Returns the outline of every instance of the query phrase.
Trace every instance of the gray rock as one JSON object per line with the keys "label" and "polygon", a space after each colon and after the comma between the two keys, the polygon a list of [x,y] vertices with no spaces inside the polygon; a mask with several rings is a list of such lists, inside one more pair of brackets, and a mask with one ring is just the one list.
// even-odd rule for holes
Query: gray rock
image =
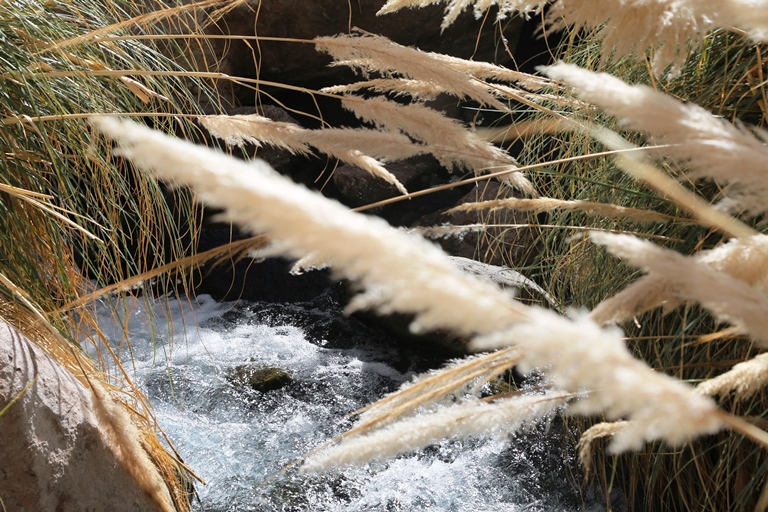
{"label": "gray rock", "polygon": [[227,374],[227,380],[237,388],[246,388],[264,393],[282,388],[293,382],[293,378],[284,370],[280,368],[248,364],[240,365],[230,370]]}
{"label": "gray rock", "polygon": [[[344,198],[346,203],[354,207],[373,203],[399,195],[399,191],[392,185],[362,169],[349,164],[344,164],[335,169],[333,173],[333,182]],[[414,157],[390,163],[386,165],[387,170],[410,192],[426,188],[432,184],[432,178],[441,171],[439,163],[432,157],[427,154]]]}
{"label": "gray rock", "polygon": [[[91,393],[71,374],[41,349],[0,319],[0,411],[17,398],[0,417],[0,497],[4,510],[33,512],[44,511],[71,512],[92,511],[154,511],[163,509],[137,483],[110,448],[94,411]],[[33,381],[32,385],[22,394],[26,386]]]}
{"label": "gray rock", "polygon": [[473,275],[483,280],[491,282],[505,290],[510,290],[514,295],[519,296],[519,292],[523,291],[536,297],[544,300],[540,301],[559,311],[560,308],[556,300],[537,284],[533,281],[514,269],[492,265],[461,257],[450,256],[450,258],[454,265],[465,273]]}
{"label": "gray rock", "polygon": [[[492,212],[481,210],[479,211],[442,211],[424,216],[416,222],[416,226],[425,227],[454,226],[488,224],[492,226],[486,229],[461,232],[457,235],[443,236],[436,240],[449,255],[484,261],[493,265],[517,268],[524,267],[533,261],[539,250],[539,229],[531,224],[531,218],[527,212],[504,210]],[[457,202],[456,206],[470,202],[476,202],[514,196],[512,190],[495,181],[481,183]]]}

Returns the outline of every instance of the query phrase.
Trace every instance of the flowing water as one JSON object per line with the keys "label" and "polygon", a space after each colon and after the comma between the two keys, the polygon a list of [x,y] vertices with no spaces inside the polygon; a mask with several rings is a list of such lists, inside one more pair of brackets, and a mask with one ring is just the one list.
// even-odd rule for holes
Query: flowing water
{"label": "flowing water", "polygon": [[[203,295],[191,306],[188,301],[169,299],[153,301],[142,299],[126,304],[119,323],[105,311],[100,323],[137,382],[152,401],[158,420],[187,464],[208,484],[196,486],[199,497],[193,509],[209,511],[480,511],[600,510],[594,503],[585,505],[567,475],[574,459],[561,440],[563,430],[556,421],[510,439],[443,441],[419,452],[358,468],[345,468],[318,475],[304,475],[289,465],[352,425],[346,414],[394,390],[421,369],[412,353],[392,345],[383,334],[343,318],[332,297],[321,297],[312,303],[288,305],[248,304],[220,304]],[[232,379],[233,369],[244,366],[280,368],[292,376],[292,381],[279,389],[257,391]],[[127,327],[131,344],[126,344],[122,328]],[[170,329],[164,317],[169,312],[174,319]]]}

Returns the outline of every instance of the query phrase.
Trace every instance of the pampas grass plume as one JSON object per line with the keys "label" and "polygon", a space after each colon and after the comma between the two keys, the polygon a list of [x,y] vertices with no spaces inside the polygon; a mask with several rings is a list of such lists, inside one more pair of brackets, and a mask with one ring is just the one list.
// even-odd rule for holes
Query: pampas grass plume
{"label": "pampas grass plume", "polygon": [[[708,9],[693,4],[702,2],[671,0],[556,0],[547,13],[547,20],[554,30],[570,25],[576,29],[599,29],[604,48],[603,55],[612,55],[617,58],[633,53],[644,54],[647,49],[654,49],[653,70],[659,76],[671,65],[670,75],[677,75],[687,56],[686,50],[690,44],[697,46],[712,25]],[[498,19],[517,13],[525,15],[540,11],[547,2],[531,0],[443,0],[448,4],[442,25],[443,29],[451,25],[463,11],[472,5],[476,17],[480,17],[493,6],[498,6]],[[380,9],[379,14],[393,12],[406,7],[420,7],[439,2],[427,0],[390,0]]]}
{"label": "pampas grass plume", "polygon": [[745,400],[764,390],[768,380],[768,353],[763,353],[749,360],[736,364],[731,370],[711,379],[704,381],[697,386],[696,391],[702,394],[710,396],[722,396],[734,392],[736,400]]}
{"label": "pampas grass plume", "polygon": [[[373,123],[381,129],[404,133],[425,144],[442,165],[449,167],[468,167],[478,173],[484,170],[514,166],[515,162],[507,153],[484,141],[463,127],[457,122],[428,107],[417,104],[402,105],[383,98],[364,99],[347,95],[342,102],[343,107],[354,113],[358,118]],[[508,181],[522,191],[534,194],[533,186],[519,171],[509,174]]]}
{"label": "pampas grass plume", "polygon": [[631,356],[624,344],[621,331],[615,328],[602,329],[587,317],[582,315],[570,320],[545,309],[531,307],[526,321],[506,331],[475,339],[471,345],[476,349],[488,349],[513,345],[520,347],[524,354],[521,368],[546,368],[548,377],[555,387],[571,392],[588,391],[588,395],[570,410],[587,414],[605,413],[611,419],[631,418],[631,425],[616,435],[611,446],[615,452],[640,448],[645,441],[664,439],[677,446],[699,435],[716,432],[723,426],[717,416],[714,402],[694,393],[692,388],[672,378],[657,372]]}
{"label": "pampas grass plume", "polygon": [[120,153],[141,168],[152,171],[165,180],[192,187],[202,200],[214,206],[225,208],[230,220],[254,232],[268,232],[274,243],[283,253],[298,259],[312,252],[319,261],[333,261],[337,273],[365,285],[366,291],[352,299],[350,309],[378,308],[383,314],[398,311],[417,314],[412,328],[417,331],[448,327],[460,334],[471,335],[508,327],[513,321],[523,319],[525,308],[492,285],[467,276],[457,269],[442,251],[422,238],[392,229],[385,221],[351,212],[341,205],[293,183],[278,174],[262,161],[247,163],[230,158],[223,154],[176,139],[133,123],[109,118],[92,118],[92,125],[118,144]]}
{"label": "pampas grass plume", "polygon": [[418,376],[412,381],[403,385],[399,390],[358,411],[359,416],[357,424],[353,430],[366,430],[369,425],[378,427],[422,407],[432,406],[436,403],[455,398],[464,391],[473,392],[467,387],[474,383],[474,389],[502,373],[516,364],[522,356],[517,348],[511,348],[487,354],[483,354],[451,362],[443,368]]}
{"label": "pampas grass plume", "polygon": [[490,403],[475,401],[441,409],[436,412],[406,419],[370,434],[343,439],[341,443],[307,459],[302,467],[303,472],[317,472],[341,465],[364,464],[370,461],[393,456],[425,447],[433,443],[435,439],[454,437],[463,438],[479,435],[497,435],[517,430],[526,423],[540,419],[565,402],[566,396],[554,394],[517,397]]}
{"label": "pampas grass plume", "polygon": [[632,128],[644,131],[658,138],[659,142],[670,145],[662,151],[684,163],[691,169],[688,174],[691,178],[706,177],[727,184],[724,193],[729,200],[724,203],[725,207],[743,209],[754,215],[764,212],[768,207],[768,174],[765,169],[765,163],[768,159],[768,133],[754,128],[752,133],[716,117],[697,105],[684,103],[644,85],[631,86],[619,79],[608,74],[591,72],[573,65],[561,63],[545,69],[546,75],[564,81],[575,88],[579,96],[618,117]]}
{"label": "pampas grass plume", "polygon": [[264,117],[256,115],[228,116],[224,115],[212,115],[198,117],[201,124],[213,135],[224,140],[226,144],[241,146],[247,142],[259,146],[264,142],[301,154],[308,154],[310,145],[326,154],[356,166],[395,186],[400,193],[407,194],[405,187],[379,162],[374,157],[397,159],[407,158],[425,152],[424,147],[413,144],[407,137],[394,133],[384,133],[374,130],[329,128],[331,129],[309,130],[290,123],[276,122]]}
{"label": "pampas grass plume", "polygon": [[377,73],[390,77],[395,74],[411,79],[430,84],[460,98],[472,98],[487,106],[492,106],[501,110],[506,110],[507,106],[500,102],[469,74],[456,69],[451,65],[451,61],[437,55],[400,45],[382,36],[370,34],[363,34],[355,36],[342,35],[330,37],[318,37],[314,41],[318,50],[329,53],[334,59],[335,65],[344,65],[361,70],[365,73]]}
{"label": "pampas grass plume", "polygon": [[[768,240],[768,236],[759,234],[747,238],[733,239],[713,249],[701,251],[691,257],[695,262],[708,266],[712,270],[739,280],[760,292],[768,293]],[[591,313],[591,317],[598,323],[619,323],[663,304],[665,311],[670,311],[691,297],[683,296],[676,285],[677,280],[670,280],[660,274],[652,273],[639,279],[617,294],[601,302]]]}
{"label": "pampas grass plume", "polygon": [[710,311],[720,320],[734,324],[764,346],[768,343],[768,317],[765,313],[768,309],[768,294],[740,280],[718,271],[692,257],[688,257],[629,235],[594,232],[589,235],[593,242],[604,246],[612,253],[633,265],[644,269],[659,282],[663,281],[668,298],[680,301],[692,300],[697,301]]}

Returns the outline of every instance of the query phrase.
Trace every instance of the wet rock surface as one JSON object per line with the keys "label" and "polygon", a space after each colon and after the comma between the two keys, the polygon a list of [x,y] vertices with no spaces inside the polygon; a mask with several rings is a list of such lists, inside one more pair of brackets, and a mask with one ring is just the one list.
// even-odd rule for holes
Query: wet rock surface
{"label": "wet rock surface", "polygon": [[227,373],[227,380],[233,385],[238,388],[247,388],[251,390],[264,393],[280,389],[290,384],[294,380],[289,373],[280,368],[251,364],[237,365]]}

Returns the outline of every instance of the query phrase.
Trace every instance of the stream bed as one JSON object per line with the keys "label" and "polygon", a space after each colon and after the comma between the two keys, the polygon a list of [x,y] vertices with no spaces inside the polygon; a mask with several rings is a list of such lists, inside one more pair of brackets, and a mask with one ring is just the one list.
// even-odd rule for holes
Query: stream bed
{"label": "stream bed", "polygon": [[[394,345],[383,332],[343,316],[333,294],[327,293],[308,303],[288,304],[246,303],[218,303],[207,296],[199,296],[192,305],[189,300],[141,298],[121,305],[122,318],[116,320],[105,308],[99,323],[136,382],[152,401],[158,420],[185,461],[208,485],[198,484],[193,510],[213,511],[550,511],[603,510],[599,498],[586,500],[574,486],[574,456],[563,440],[561,421],[554,420],[507,439],[438,442],[425,450],[357,468],[343,468],[318,475],[302,474],[291,464],[352,426],[348,414],[393,390],[434,362],[420,360],[408,350]],[[237,372],[245,368],[281,369],[291,378],[272,389],[256,389],[237,380]],[[165,319],[169,313],[174,320],[170,325]],[[128,328],[129,348],[123,328]]]}

